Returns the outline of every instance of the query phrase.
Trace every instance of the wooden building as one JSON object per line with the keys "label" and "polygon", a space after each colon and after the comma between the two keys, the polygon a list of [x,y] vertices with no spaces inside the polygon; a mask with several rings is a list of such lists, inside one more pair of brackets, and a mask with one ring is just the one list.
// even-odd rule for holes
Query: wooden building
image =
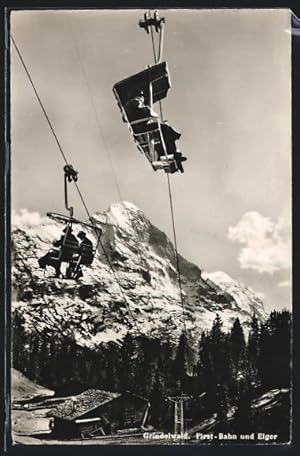
{"label": "wooden building", "polygon": [[50,413],[52,417],[51,425],[53,436],[69,438],[89,438],[95,436],[112,434],[119,430],[123,430],[142,427],[146,424],[148,416],[150,404],[147,400],[130,392],[116,393],[100,390],[88,390],[78,395],[69,398]]}

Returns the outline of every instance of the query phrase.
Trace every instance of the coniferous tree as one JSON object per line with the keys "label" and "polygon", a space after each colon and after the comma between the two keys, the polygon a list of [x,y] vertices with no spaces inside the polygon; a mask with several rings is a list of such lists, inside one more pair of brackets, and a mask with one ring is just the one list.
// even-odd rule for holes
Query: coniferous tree
{"label": "coniferous tree", "polygon": [[157,370],[157,359],[159,351],[159,341],[155,340],[150,340],[145,337],[139,338],[139,345],[136,357],[135,370],[135,384],[138,392],[144,395],[148,395],[153,387],[155,379],[155,375]]}
{"label": "coniferous tree", "polygon": [[204,330],[201,334],[199,345],[198,358],[197,368],[198,388],[200,392],[206,391],[205,390],[206,383],[205,378],[205,368],[208,364],[207,357],[208,350],[207,349],[207,341],[208,337]]}
{"label": "coniferous tree", "polygon": [[233,419],[233,426],[234,432],[239,433],[248,433],[252,429],[253,421],[252,417],[253,415],[251,405],[253,397],[251,389],[251,385],[246,381],[240,381],[238,387],[238,395],[236,403],[236,408],[235,413]]}
{"label": "coniferous tree", "polygon": [[229,409],[229,404],[227,387],[225,385],[219,384],[217,385],[216,394],[216,409],[218,425],[217,426],[217,430],[220,432],[227,432],[228,430],[228,417],[227,417]]}
{"label": "coniferous tree", "polygon": [[46,386],[50,388],[53,387],[50,377],[50,370],[53,371],[53,370],[50,366],[50,360],[52,359],[51,354],[51,341],[50,339],[46,334],[42,341],[41,352],[42,352],[40,369],[41,383]]}
{"label": "coniferous tree", "polygon": [[253,314],[250,326],[250,329],[248,338],[247,353],[247,357],[249,364],[249,370],[251,373],[253,380],[254,381],[258,382],[258,362],[260,354],[259,350],[260,348],[260,329],[257,317]]}
{"label": "coniferous tree", "polygon": [[12,324],[12,345],[13,351],[12,355],[13,363],[13,367],[23,372],[25,368],[25,353],[24,349],[25,339],[24,323],[25,323],[23,316],[16,310],[13,315]]}
{"label": "coniferous tree", "polygon": [[273,311],[266,322],[261,325],[258,365],[258,374],[261,384],[262,391],[273,388],[290,387],[290,374],[291,370],[290,366],[291,358],[291,343],[290,324],[291,320],[290,313],[286,311],[279,312]]}
{"label": "coniferous tree", "polygon": [[210,352],[210,340],[209,335],[204,332],[202,332],[201,338],[199,346],[199,353],[197,369],[199,386],[199,390],[202,391],[208,392],[209,388],[212,384],[213,374],[213,363],[212,356]]}
{"label": "coniferous tree", "polygon": [[210,333],[210,343],[213,368],[215,379],[215,384],[227,384],[231,376],[231,367],[230,344],[229,337],[223,331],[223,323],[221,318],[218,313],[213,323],[212,329]]}
{"label": "coniferous tree", "polygon": [[245,340],[243,330],[241,326],[240,322],[238,318],[236,318],[233,324],[230,335],[231,350],[234,366],[238,369],[240,366],[241,362],[244,358],[245,350]]}
{"label": "coniferous tree", "polygon": [[127,333],[124,339],[123,344],[121,350],[121,360],[122,358],[121,366],[121,370],[119,373],[120,377],[121,389],[125,391],[135,391],[135,366],[136,348],[133,337],[128,333]]}
{"label": "coniferous tree", "polygon": [[154,383],[150,393],[149,398],[151,409],[151,423],[154,427],[161,428],[164,418],[164,414],[166,407],[165,403],[165,399],[163,391],[164,391],[163,386],[161,381],[161,377],[157,371]]}
{"label": "coniferous tree", "polygon": [[222,341],[224,336],[223,329],[222,331],[223,324],[222,320],[219,314],[217,314],[213,322],[212,328],[210,332],[211,339],[214,345],[218,346]]}
{"label": "coniferous tree", "polygon": [[174,379],[172,368],[173,367],[172,350],[170,343],[167,339],[161,344],[160,355],[158,363],[158,370],[162,375],[166,393],[170,393],[174,388],[175,384]]}
{"label": "coniferous tree", "polygon": [[230,359],[229,342],[228,338],[223,331],[223,323],[221,317],[217,314],[211,330],[208,334],[202,334],[200,345],[198,369],[197,369],[202,383],[200,388],[204,390],[207,394],[206,402],[212,412],[218,407],[217,395],[218,385],[227,385],[230,379]]}
{"label": "coniferous tree", "polygon": [[173,368],[174,378],[178,385],[180,383],[182,389],[187,371],[187,341],[186,337],[184,333],[182,333],[179,339],[179,343],[178,344],[175,358],[173,364]]}
{"label": "coniferous tree", "polygon": [[119,347],[111,343],[105,351],[105,360],[106,374],[104,382],[104,389],[112,391],[119,391],[120,387],[119,371],[119,367],[121,363],[121,359]]}

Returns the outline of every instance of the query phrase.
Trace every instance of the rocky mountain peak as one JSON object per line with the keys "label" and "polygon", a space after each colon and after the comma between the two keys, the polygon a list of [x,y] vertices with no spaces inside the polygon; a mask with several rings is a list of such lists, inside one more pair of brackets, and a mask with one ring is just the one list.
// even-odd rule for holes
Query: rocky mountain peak
{"label": "rocky mountain peak", "polygon": [[[85,267],[83,278],[76,280],[53,279],[53,271],[50,266],[46,272],[39,268],[38,260],[51,246],[53,240],[60,237],[63,226],[50,219],[42,218],[31,225],[17,224],[12,228],[13,250],[13,269],[14,313],[22,316],[28,331],[44,331],[59,333],[64,337],[73,337],[78,344],[93,347],[112,340],[120,342],[128,332],[143,334],[149,337],[164,337],[177,341],[184,325],[176,265],[176,253],[172,243],[165,234],[151,223],[140,209],[130,202],[124,201],[110,205],[107,211],[95,213],[92,217],[92,222],[102,227],[101,242],[97,244],[97,238],[92,228],[86,228],[87,235],[98,249],[91,268]],[[254,313],[260,318],[264,318],[263,304],[257,295],[250,289],[239,284],[224,273],[203,274],[198,266],[179,256],[179,260],[184,301],[184,316],[190,337],[196,341],[203,330],[209,329],[217,313],[221,313],[225,328],[230,326],[235,318],[239,317],[243,323],[249,320]],[[74,224],[74,234],[78,233],[83,226]]]}
{"label": "rocky mountain peak", "polygon": [[148,221],[145,216],[143,212],[139,209],[134,204],[127,201],[122,201],[110,205],[107,211],[103,212],[99,212],[95,213],[92,217],[94,221],[106,224],[112,225],[133,235],[136,234],[134,229],[134,225],[145,225]]}

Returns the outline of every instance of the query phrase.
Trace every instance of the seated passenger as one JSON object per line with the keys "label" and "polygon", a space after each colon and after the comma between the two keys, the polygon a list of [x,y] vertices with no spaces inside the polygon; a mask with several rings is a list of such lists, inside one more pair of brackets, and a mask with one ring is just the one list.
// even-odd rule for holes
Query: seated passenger
{"label": "seated passenger", "polygon": [[82,270],[82,266],[84,265],[88,266],[92,264],[94,258],[93,245],[91,241],[86,237],[86,233],[82,231],[81,230],[78,234],[78,238],[80,238],[81,242],[79,243],[79,247],[77,251],[78,255],[78,258],[76,258],[76,263],[73,270],[73,276],[76,280],[77,279],[83,276]]}
{"label": "seated passenger", "polygon": [[171,127],[167,121],[165,121],[160,124],[162,133],[167,147],[168,155],[170,154],[174,154],[177,150],[175,142],[177,140],[181,137],[181,134]]}
{"label": "seated passenger", "polygon": [[[184,168],[183,170],[182,162],[187,160],[187,158],[183,156],[181,152],[180,151],[176,151],[174,154],[174,160],[176,164],[178,170],[182,173],[184,173]],[[175,170],[174,172],[176,172]]]}
{"label": "seated passenger", "polygon": [[93,245],[91,241],[86,237],[86,233],[82,231],[81,230],[78,234],[78,239],[79,237],[81,241],[79,244],[78,252],[81,258],[81,264],[88,265],[92,263],[94,255],[93,254]]}
{"label": "seated passenger", "polygon": [[161,132],[164,140],[166,150],[165,152],[164,148],[162,143],[158,143],[156,146],[156,150],[158,154],[159,157],[164,156],[166,151],[167,154],[168,155],[172,155],[176,153],[177,149],[175,141],[179,139],[181,136],[181,134],[171,127],[167,121],[165,121],[160,123]]}
{"label": "seated passenger", "polygon": [[60,249],[50,249],[47,253],[47,254],[42,257],[38,260],[39,266],[43,269],[47,266],[52,266],[55,270],[55,277],[59,278],[60,274],[60,268],[61,264],[60,253]]}
{"label": "seated passenger", "polygon": [[151,107],[145,104],[145,99],[143,91],[139,91],[135,96],[127,101],[124,106],[129,122],[132,122],[136,120],[143,119],[151,118],[156,119],[159,117],[151,108]]}
{"label": "seated passenger", "polygon": [[73,234],[71,226],[66,226],[63,231],[65,234],[62,235],[60,239],[52,243],[56,247],[61,247],[61,251],[62,261],[67,261],[72,258],[73,255],[78,249],[79,242],[78,241],[74,234]]}
{"label": "seated passenger", "polygon": [[72,233],[72,229],[69,225],[64,228],[63,232],[66,233],[62,235],[60,239],[53,242],[53,246],[57,248],[54,249],[50,249],[48,253],[39,259],[39,264],[41,268],[45,268],[48,265],[54,267],[55,271],[55,277],[59,279],[61,272],[61,262],[72,262],[73,255],[77,252],[78,248],[78,241]]}

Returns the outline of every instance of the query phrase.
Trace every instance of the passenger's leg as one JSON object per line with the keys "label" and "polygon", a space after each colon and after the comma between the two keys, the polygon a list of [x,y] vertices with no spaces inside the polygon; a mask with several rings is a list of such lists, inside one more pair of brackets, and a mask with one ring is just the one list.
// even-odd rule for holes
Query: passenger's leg
{"label": "passenger's leg", "polygon": [[80,264],[79,263],[73,271],[73,275],[72,273],[74,279],[78,279],[82,277],[83,275],[82,269],[82,265]]}
{"label": "passenger's leg", "polygon": [[181,161],[178,161],[177,164],[177,166],[180,172],[183,173],[184,173],[184,171]]}
{"label": "passenger's leg", "polygon": [[176,153],[177,148],[176,147],[175,141],[168,141],[166,144],[167,151],[168,155],[172,155]]}
{"label": "passenger's leg", "polygon": [[172,163],[171,161],[169,168],[169,172],[172,174],[178,171],[177,165],[174,160]]}
{"label": "passenger's leg", "polygon": [[44,269],[46,266],[47,262],[47,258],[48,254],[45,255],[39,259],[38,260],[39,266]]}
{"label": "passenger's leg", "polygon": [[40,267],[44,269],[47,266],[51,266],[56,267],[56,265],[58,260],[59,259],[55,257],[56,253],[57,252],[51,249],[49,252],[38,260]]}
{"label": "passenger's leg", "polygon": [[61,273],[60,269],[61,267],[61,263],[58,259],[57,261],[56,259],[55,264],[51,265],[55,268],[55,277],[58,278],[59,278]]}
{"label": "passenger's leg", "polygon": [[163,123],[161,124],[161,128],[162,130],[164,135],[168,141],[174,141],[178,140],[181,136],[181,133],[178,132],[172,128],[169,124]]}

